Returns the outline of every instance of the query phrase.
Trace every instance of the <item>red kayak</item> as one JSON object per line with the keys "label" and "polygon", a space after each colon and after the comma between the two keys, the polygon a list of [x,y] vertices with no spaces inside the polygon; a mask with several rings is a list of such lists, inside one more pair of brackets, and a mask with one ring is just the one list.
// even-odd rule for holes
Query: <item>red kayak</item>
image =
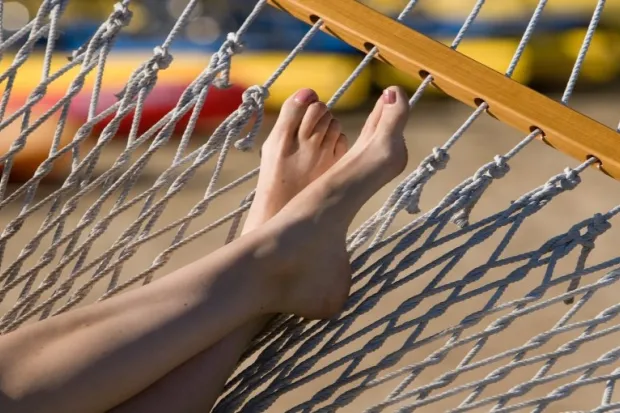
{"label": "red kayak", "polygon": [[[201,130],[209,129],[218,124],[231,113],[238,108],[242,101],[242,95],[245,88],[235,85],[226,89],[219,89],[211,86],[208,95],[200,114],[196,129]],[[186,85],[177,85],[163,84],[155,87],[146,98],[139,127],[139,133],[145,132],[167,114],[173,110],[186,88]],[[71,108],[71,118],[84,121],[87,117],[92,91],[83,91],[74,98]],[[99,98],[97,113],[101,113],[105,109],[116,103],[119,99],[114,95],[119,91],[103,90]],[[124,118],[121,122],[118,134],[122,136],[129,134],[134,117],[132,113]],[[190,110],[178,123],[174,133],[182,133],[188,122],[191,115]],[[108,123],[113,119],[112,115],[95,126],[95,132],[99,134]]]}
{"label": "red kayak", "polygon": [[[31,178],[41,163],[48,159],[60,116],[58,111],[29,134],[22,149],[14,155],[10,176],[11,180],[23,182]],[[22,133],[22,115],[0,130],[0,157],[4,157],[9,151],[13,143]],[[67,152],[54,161],[51,171],[43,180],[64,180],[71,168],[72,157],[71,152]],[[57,96],[47,95],[32,107],[30,113],[30,124],[36,121],[54,106],[58,100]],[[81,123],[70,116],[66,121],[59,143],[58,149],[61,149],[71,143]],[[22,108],[26,102],[27,96],[14,94],[9,101],[4,118],[4,122]],[[90,140],[85,140],[79,146],[82,153],[88,152],[92,146]],[[4,162],[0,162],[0,174],[4,168]]]}

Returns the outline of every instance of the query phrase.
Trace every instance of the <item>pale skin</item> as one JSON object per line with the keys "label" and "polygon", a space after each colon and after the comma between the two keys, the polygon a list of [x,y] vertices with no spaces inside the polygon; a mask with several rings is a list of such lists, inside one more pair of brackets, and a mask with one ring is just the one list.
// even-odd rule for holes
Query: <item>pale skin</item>
{"label": "pale skin", "polygon": [[408,113],[407,98],[402,90],[393,87],[386,90],[374,109],[355,144],[348,150],[339,125],[310,90],[302,90],[287,101],[273,130],[263,148],[257,195],[240,238],[211,254],[148,285],[111,298],[34,324],[0,337],[0,412],[188,412],[209,411],[247,344],[273,314],[288,313],[312,319],[333,317],[342,309],[349,292],[351,275],[345,241],[348,226],[363,204],[377,191],[402,171],[408,159],[402,135]]}

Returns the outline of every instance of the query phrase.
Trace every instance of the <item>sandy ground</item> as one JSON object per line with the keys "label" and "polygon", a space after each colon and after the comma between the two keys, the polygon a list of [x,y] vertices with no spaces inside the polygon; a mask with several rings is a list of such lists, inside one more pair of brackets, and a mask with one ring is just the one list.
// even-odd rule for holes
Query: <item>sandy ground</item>
{"label": "sandy ground", "polygon": [[[338,347],[335,353],[311,365],[308,375],[330,365],[335,368],[287,391],[268,411],[284,411],[305,402],[339,378],[351,382],[342,388],[349,389],[404,366],[419,362],[444,345],[451,337],[432,339],[433,335],[459,324],[465,316],[482,309],[495,297],[497,305],[521,298],[542,282],[547,267],[530,273],[520,279],[495,286],[494,282],[503,280],[519,263],[493,269],[457,287],[453,283],[462,279],[468,271],[488,261],[506,230],[502,229],[482,245],[468,251],[446,276],[437,275],[441,267],[413,276],[392,292],[385,294],[371,310],[361,316],[336,342],[341,341],[372,322],[396,311],[405,301],[426,290],[429,296],[414,302],[399,317],[378,327],[349,344]],[[593,169],[584,172],[582,185],[560,196],[537,214],[525,220],[501,258],[535,249],[548,239],[569,229],[571,225],[598,212],[605,212],[620,202],[619,184]],[[426,187],[422,199],[423,210],[428,210],[452,188],[497,154],[507,152],[523,136],[488,117],[477,121],[453,149],[450,165]],[[535,141],[511,162],[511,172],[502,180],[494,183],[472,213],[472,222],[508,207],[509,202],[577,162]],[[406,135],[410,154],[409,173],[434,146],[444,143],[472,111],[459,103],[429,101],[421,104],[412,115]],[[470,363],[523,345],[534,336],[549,330],[571,308],[561,302],[518,318],[508,328],[493,335]],[[198,169],[186,186],[166,204],[154,228],[161,228],[186,215],[204,195],[215,164],[214,160]],[[230,225],[222,225],[170,255],[168,262],[155,272],[158,276],[222,246]],[[52,203],[47,203],[26,219],[25,223],[4,245],[2,269],[6,271],[43,223]],[[167,232],[145,243],[122,267],[118,280],[124,281],[141,272],[170,244],[177,230]],[[186,235],[206,227],[237,206],[252,187],[252,180],[209,203],[207,211],[189,224]],[[85,266],[105,252],[135,220],[144,204],[143,200],[115,217],[94,244],[84,262]],[[575,98],[573,106],[612,127],[620,121],[620,106],[613,96],[583,95]],[[610,334],[593,343],[583,344],[576,353],[561,357],[546,376],[598,358],[616,344],[619,336]],[[433,382],[442,375],[455,369],[476,341],[451,349],[441,363],[425,367],[405,391]],[[547,411],[577,411],[596,407],[603,396],[604,384],[599,383],[579,389],[568,397],[550,404]],[[176,142],[153,156],[128,197],[134,197],[149,189],[173,158]],[[221,187],[258,165],[257,153],[240,153],[233,150],[228,155],[217,188]],[[534,376],[543,364],[542,360],[515,369],[503,380],[484,389],[479,399],[500,394]],[[614,285],[601,289],[569,321],[587,320],[618,301]],[[381,401],[403,380],[402,376],[365,392],[341,410],[355,412]],[[430,397],[483,377],[495,369],[511,362],[512,357],[506,357],[458,375],[455,380],[432,392]],[[613,228],[600,238],[588,261],[590,265],[617,256],[620,233]],[[102,189],[96,189],[81,199],[65,223],[64,234],[76,227],[86,211],[96,207]],[[64,280],[76,265],[77,257],[72,257],[61,272],[53,272],[63,254],[72,254],[66,241],[51,262],[36,275],[35,287],[47,274]],[[524,395],[510,400],[509,405],[545,395],[562,385],[576,380],[580,374],[573,374],[535,386]],[[528,352],[525,359],[554,350],[585,331],[582,326],[554,336],[543,345]],[[432,249],[397,279],[404,277],[463,242],[464,236],[444,246]],[[457,406],[470,394],[471,388],[424,407],[420,411],[443,411]],[[385,340],[381,347],[338,366],[329,363],[362,348],[377,334]],[[31,270],[51,243],[53,231],[32,247],[36,250],[19,269],[19,275]],[[363,370],[378,365],[408,341],[412,348],[374,376]],[[363,123],[364,114],[356,113],[341,115],[347,134],[353,138]],[[397,181],[379,193],[360,214],[357,224],[379,207]],[[3,227],[20,213],[22,196],[4,207],[0,219]],[[546,275],[554,280],[574,268],[576,258],[574,253]],[[480,323],[464,331],[462,338],[481,331],[499,317],[509,313],[512,308],[489,316]],[[121,147],[119,142],[107,150],[98,167],[98,175],[109,167]],[[71,288],[72,293],[96,274],[103,274],[102,269],[94,266],[81,274]],[[95,286],[84,302],[92,301],[106,289],[110,278],[108,273]],[[342,389],[302,411],[314,411],[321,407],[332,407]],[[0,314],[5,313],[15,301],[23,281],[0,303]],[[109,213],[121,193],[117,190],[101,207],[98,220]],[[435,305],[449,298],[462,297],[467,294],[471,297],[437,311]],[[42,185],[37,192],[35,202],[41,201],[56,188],[52,185]],[[552,298],[566,290],[566,283],[547,291],[542,299]],[[403,211],[393,226],[398,228],[414,218]],[[620,364],[597,369],[592,376],[608,374]],[[581,285],[593,283],[601,276],[601,272],[585,277]],[[595,331],[615,326],[618,322],[612,317]],[[89,224],[77,242],[83,243],[94,224]],[[327,343],[323,342],[298,359],[305,359]],[[154,195],[157,202],[165,195],[168,185]],[[447,234],[457,229],[451,224],[441,234]],[[53,309],[58,309],[68,300],[65,296]],[[428,322],[416,321],[426,314],[431,316]],[[491,403],[473,411],[489,411]],[[50,297],[51,288],[41,297]]]}

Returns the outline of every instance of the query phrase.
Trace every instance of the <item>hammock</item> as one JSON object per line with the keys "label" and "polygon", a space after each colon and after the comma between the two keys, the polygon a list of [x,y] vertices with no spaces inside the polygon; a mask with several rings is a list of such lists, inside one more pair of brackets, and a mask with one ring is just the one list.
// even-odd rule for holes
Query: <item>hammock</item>
{"label": "hammock", "polygon": [[[363,218],[347,240],[355,275],[350,300],[337,320],[311,321],[279,315],[251,345],[216,406],[215,412],[250,411],[452,411],[619,411],[620,400],[613,390],[620,373],[617,315],[620,309],[612,289],[620,277],[620,256],[596,253],[620,208],[608,203],[613,188],[592,166],[615,178],[619,177],[618,132],[568,107],[606,2],[592,0],[592,18],[559,103],[510,80],[543,15],[547,0],[532,5],[530,18],[504,77],[456,51],[486,3],[478,0],[448,48],[353,0],[260,0],[239,29],[229,35],[198,77],[188,86],[173,109],[146,132],[137,133],[144,100],[157,86],[158,76],[174,64],[174,41],[191,18],[199,0],[190,0],[164,42],[129,77],[116,103],[99,111],[97,103],[103,87],[103,72],[120,32],[131,20],[130,0],[120,0],[100,27],[58,70],[51,70],[59,22],[67,1],[43,0],[35,18],[0,42],[0,55],[5,59],[9,49],[19,50],[0,75],[4,95],[0,103],[0,131],[18,124],[19,136],[1,157],[0,206],[4,230],[0,236],[0,333],[7,333],[24,325],[148,282],[217,240],[230,243],[252,201],[256,159],[238,150],[250,149],[270,121],[262,113],[272,85],[321,29],[366,52],[357,69],[327,103],[331,107],[373,60],[379,59],[422,79],[410,102],[415,129],[432,110],[419,101],[431,84],[473,108],[447,140],[435,147],[415,165],[382,198],[382,207]],[[211,88],[229,88],[232,58],[243,51],[243,37],[264,8],[279,7],[312,26],[269,79],[244,91],[242,104],[202,141],[194,129]],[[477,125],[497,129],[494,117],[522,132],[517,141],[509,128],[483,137],[504,142],[508,150],[487,160],[470,176],[451,175],[447,164],[460,161],[454,145],[472,139]],[[48,120],[54,118],[56,134],[48,157],[23,185],[8,184],[13,163],[31,135]],[[18,73],[31,57],[36,42],[47,38],[40,81],[16,111],[6,112]],[[71,103],[89,78],[94,85],[87,118],[68,144],[61,145]],[[561,220],[576,205],[594,209],[547,240],[525,240],[519,235],[530,224],[529,235]],[[68,88],[41,114],[33,116],[50,86],[69,72],[73,78]],[[43,180],[59,161],[70,157],[71,168],[62,185],[53,188]],[[122,120],[131,114],[135,117],[129,137],[121,143],[114,139]],[[515,177],[531,170],[552,172],[552,177],[534,184]],[[551,154],[538,139],[574,157],[579,163],[563,170],[556,165],[575,161]],[[186,115],[190,119],[179,140],[171,141],[176,124]],[[85,146],[96,125],[111,117],[91,147]],[[598,184],[596,193],[583,193],[582,176]],[[409,1],[397,20],[403,20],[417,7],[418,0]],[[499,202],[499,187],[513,189],[510,202]],[[448,194],[431,203],[425,199],[441,190]],[[512,162],[521,152],[525,170]],[[477,159],[491,148],[476,147]],[[251,166],[226,169],[229,163]],[[432,187],[435,180],[452,186]]]}

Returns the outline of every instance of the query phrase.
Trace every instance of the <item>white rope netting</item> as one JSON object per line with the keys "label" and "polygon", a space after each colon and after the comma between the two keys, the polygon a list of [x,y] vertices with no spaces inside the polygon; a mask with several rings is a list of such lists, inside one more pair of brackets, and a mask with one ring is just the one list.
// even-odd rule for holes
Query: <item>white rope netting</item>
{"label": "white rope netting", "polygon": [[[620,399],[614,393],[615,380],[620,376],[620,350],[613,336],[620,330],[618,305],[602,305],[620,276],[619,257],[605,257],[593,263],[590,257],[598,239],[609,230],[620,206],[596,213],[542,243],[515,250],[512,243],[527,219],[547,208],[555,198],[580,186],[585,169],[597,162],[593,159],[560,172],[482,219],[470,220],[471,213],[494,182],[510,173],[509,163],[543,133],[537,129],[453,187],[436,205],[422,213],[423,188],[450,162],[449,152],[484,115],[488,104],[482,102],[443,144],[438,146],[395,186],[379,210],[366,219],[348,238],[355,275],[350,298],[344,312],[336,320],[313,322],[280,315],[254,342],[237,372],[231,378],[215,411],[332,411],[343,407],[358,411],[454,411],[489,410],[494,412],[560,410],[580,399],[583,390],[598,393],[597,402],[587,408],[598,412],[620,410]],[[319,19],[266,82],[246,89],[242,104],[206,140],[196,136],[195,127],[211,87],[228,88],[233,57],[243,50],[243,37],[267,3],[260,0],[238,31],[230,34],[200,75],[186,88],[175,108],[144,133],[137,131],[145,99],[157,86],[158,75],[174,64],[174,43],[199,1],[191,0],[164,41],[131,75],[114,105],[98,110],[105,69],[119,33],[131,20],[131,0],[118,1],[110,15],[57,72],[51,70],[60,19],[68,1],[44,0],[32,21],[0,42],[2,98],[0,105],[0,131],[17,122],[21,132],[2,159],[0,198],[4,229],[0,236],[0,332],[7,333],[28,322],[64,312],[80,304],[109,297],[166,271],[182,246],[212,237],[231,242],[252,200],[256,163],[229,174],[225,168],[226,159],[248,156],[230,149],[249,149],[262,132],[264,104],[274,83],[322,27]],[[18,186],[8,183],[14,159],[36,129],[55,114],[58,118],[52,151],[30,180]],[[40,80],[19,110],[6,113],[18,73],[41,39],[47,39]],[[72,101],[80,92],[89,76],[94,79],[87,119],[67,146],[59,145]],[[592,1],[592,16],[561,100],[568,105],[606,4],[605,0]],[[532,5],[531,16],[505,74],[512,76],[544,15],[547,0]],[[65,94],[39,118],[32,117],[32,108],[45,97],[48,87],[72,69],[77,72]],[[60,187],[50,190],[44,179],[61,156],[71,153],[71,172]],[[327,104],[332,107],[379,53],[373,48]],[[450,47],[457,49],[483,9],[485,0],[477,0]],[[123,118],[135,117],[128,138],[120,144],[114,139]],[[433,79],[430,73],[409,100],[414,109]],[[87,152],[83,148],[97,124],[113,116]],[[180,138],[171,140],[178,122],[189,113],[191,117]],[[174,201],[197,184],[192,206]],[[434,328],[456,305],[458,322]],[[144,183],[158,157],[166,164],[148,184]],[[398,18],[404,20],[423,0],[410,0]],[[482,248],[485,261],[467,265],[469,254]],[[556,319],[544,315],[551,307],[563,315]],[[126,271],[128,262],[139,262],[138,271]],[[18,50],[7,64],[9,50]],[[527,288],[513,289],[527,279]]]}

